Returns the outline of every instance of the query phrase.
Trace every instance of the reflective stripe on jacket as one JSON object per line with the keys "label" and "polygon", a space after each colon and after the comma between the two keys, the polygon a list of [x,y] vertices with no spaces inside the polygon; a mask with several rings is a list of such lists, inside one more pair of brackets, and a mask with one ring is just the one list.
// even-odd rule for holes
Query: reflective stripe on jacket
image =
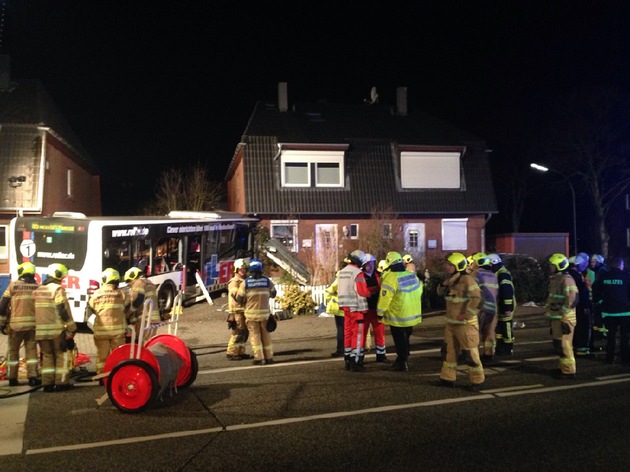
{"label": "reflective stripe on jacket", "polygon": [[126,292],[111,284],[105,284],[95,291],[88,303],[96,315],[94,326],[94,338],[110,339],[124,334],[127,326],[127,318],[125,310],[129,303],[129,298]]}
{"label": "reflective stripe on jacket", "polygon": [[353,264],[349,264],[338,272],[338,300],[340,309],[346,307],[353,311],[364,312],[368,310],[367,298],[370,294],[362,270]]}
{"label": "reflective stripe on jacket", "polygon": [[438,294],[445,297],[446,303],[446,322],[450,324],[470,324],[478,327],[478,321],[477,316],[481,299],[480,288],[474,279],[470,275],[463,273],[459,273],[459,276],[447,286],[442,285],[438,286]]}
{"label": "reflective stripe on jacket", "polygon": [[66,321],[62,320],[59,310],[59,305],[64,305],[66,311],[71,317],[71,312],[65,290],[58,282],[52,282],[40,286],[32,292],[35,302],[36,339],[40,340],[56,338],[66,329],[72,332],[76,332],[76,325],[72,319]]}
{"label": "reflective stripe on jacket", "polygon": [[570,274],[563,272],[559,272],[550,276],[549,281],[549,292],[546,304],[546,316],[552,319],[560,319],[574,323],[576,322],[576,308],[578,301],[578,290],[574,280]]}
{"label": "reflective stripe on jacket", "polygon": [[275,297],[275,287],[272,281],[264,276],[257,278],[249,277],[240,286],[237,295],[237,300],[242,300],[245,304],[244,312],[246,319],[256,321],[265,321],[271,313],[270,306],[270,298]]}
{"label": "reflective stripe on jacket", "polygon": [[2,296],[10,298],[10,302],[11,310],[9,318],[9,326],[14,331],[26,331],[35,329],[35,305],[33,293],[39,286],[35,283],[30,283],[20,279],[12,281]]}

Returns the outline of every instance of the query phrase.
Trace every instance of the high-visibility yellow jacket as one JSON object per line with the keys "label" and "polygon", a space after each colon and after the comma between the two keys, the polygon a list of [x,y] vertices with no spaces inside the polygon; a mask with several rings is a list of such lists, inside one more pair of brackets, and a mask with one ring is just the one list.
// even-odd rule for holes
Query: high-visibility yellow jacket
{"label": "high-visibility yellow jacket", "polygon": [[422,321],[421,306],[421,302],[423,286],[416,274],[406,270],[402,271],[393,271],[391,270],[384,273],[381,283],[381,289],[377,307],[377,315],[381,317],[384,324],[397,327],[409,327],[417,325]]}
{"label": "high-visibility yellow jacket", "polygon": [[344,316],[344,311],[339,307],[338,298],[338,274],[336,274],[335,278],[331,284],[327,287],[325,291],[326,313],[331,314],[337,316]]}

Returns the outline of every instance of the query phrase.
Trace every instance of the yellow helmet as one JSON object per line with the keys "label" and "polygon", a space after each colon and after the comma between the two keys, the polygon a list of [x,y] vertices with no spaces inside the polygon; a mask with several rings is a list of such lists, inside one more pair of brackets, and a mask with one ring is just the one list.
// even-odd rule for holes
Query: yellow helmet
{"label": "yellow helmet", "polygon": [[486,265],[490,265],[490,262],[488,257],[485,253],[479,252],[474,254],[471,257],[473,262],[474,262],[479,266],[481,267]]}
{"label": "yellow helmet", "polygon": [[27,261],[28,262],[23,262],[22,264],[18,265],[17,270],[18,277],[22,277],[26,275],[34,275],[36,270],[36,266],[32,263]]}
{"label": "yellow helmet", "polygon": [[378,272],[383,273],[387,268],[387,262],[384,260],[380,260],[378,263],[377,270]]}
{"label": "yellow helmet", "polygon": [[48,266],[47,270],[46,275],[57,280],[61,280],[68,275],[68,271],[67,267],[63,264],[59,263],[53,263]]}
{"label": "yellow helmet", "polygon": [[104,284],[115,283],[120,282],[120,275],[118,271],[112,268],[108,268],[103,271],[101,275],[102,283]]}
{"label": "yellow helmet", "polygon": [[394,251],[390,251],[386,256],[386,267],[388,268],[392,266],[394,264],[403,262],[402,261],[402,257],[400,253]]}
{"label": "yellow helmet", "polygon": [[407,254],[402,257],[402,261],[406,264],[413,262],[413,257],[409,254]]}
{"label": "yellow helmet", "polygon": [[457,252],[447,254],[446,258],[447,262],[451,263],[455,267],[456,271],[460,272],[464,271],[468,264],[466,256]]}
{"label": "yellow helmet", "polygon": [[548,262],[556,268],[560,272],[561,272],[567,269],[569,265],[569,261],[565,255],[560,253],[556,253],[549,256]]}
{"label": "yellow helmet", "polygon": [[137,267],[132,267],[125,272],[124,277],[125,282],[130,282],[136,280],[142,273],[141,269]]}

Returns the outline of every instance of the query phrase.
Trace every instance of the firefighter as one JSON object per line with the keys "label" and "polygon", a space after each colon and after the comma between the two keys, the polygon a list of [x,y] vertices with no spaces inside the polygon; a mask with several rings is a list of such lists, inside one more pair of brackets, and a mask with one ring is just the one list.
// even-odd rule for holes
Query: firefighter
{"label": "firefighter", "polygon": [[407,254],[402,257],[402,260],[404,264],[406,270],[414,274],[417,274],[416,267],[413,257],[409,254]]}
{"label": "firefighter", "polygon": [[447,255],[445,263],[445,271],[448,277],[441,282],[437,289],[438,295],[446,297],[446,321],[445,332],[446,354],[440,374],[440,380],[442,384],[451,387],[455,385],[457,370],[457,354],[460,348],[466,359],[471,390],[478,391],[485,380],[485,374],[479,355],[479,333],[478,314],[481,298],[479,286],[471,276],[466,273],[467,263],[466,256],[455,252]]}
{"label": "firefighter", "polygon": [[254,356],[254,365],[263,365],[273,363],[273,347],[270,333],[267,330],[267,321],[271,315],[270,304],[270,299],[276,297],[276,290],[272,281],[262,274],[263,270],[263,263],[254,257],[249,264],[250,276],[240,285],[235,300],[245,306],[244,313],[249,334],[249,338]]}
{"label": "firefighter", "polygon": [[34,387],[42,384],[38,376],[38,370],[39,362],[37,350],[37,343],[35,337],[35,308],[33,296],[33,291],[38,288],[35,278],[35,265],[30,262],[24,262],[17,267],[18,279],[11,282],[5,291],[0,302],[0,331],[8,336],[7,367],[7,377],[9,381],[9,386],[16,386],[20,384],[17,379],[19,366],[19,356],[20,346],[24,343],[28,381],[29,386]]}
{"label": "firefighter", "polygon": [[513,319],[516,306],[515,293],[512,276],[510,272],[507,268],[498,254],[489,254],[488,259],[491,269],[497,277],[498,286],[497,299],[497,312],[498,310],[496,333],[496,344],[495,353],[498,355],[512,355],[514,342],[513,329]]}
{"label": "firefighter", "polygon": [[[167,314],[162,315],[158,302],[156,285],[148,279],[140,268],[136,267],[132,267],[125,272],[124,277],[124,281],[128,284],[130,301],[130,308],[128,314],[128,325],[134,327],[135,335],[135,339],[138,340],[141,327],[144,304],[146,300],[152,300],[152,306],[151,313],[143,334],[143,339],[146,340],[154,336],[157,331],[157,327],[149,327],[159,323],[162,319],[166,320],[171,316]],[[129,336],[129,329],[127,333]]]}
{"label": "firefighter", "polygon": [[363,361],[364,355],[363,334],[365,313],[368,309],[367,299],[371,294],[367,286],[365,276],[361,268],[366,254],[360,250],[354,250],[348,256],[349,264],[338,272],[338,288],[339,306],[344,310],[344,357],[346,370],[363,371],[364,367]]}
{"label": "firefighter", "polygon": [[94,342],[97,350],[96,369],[97,374],[102,373],[105,362],[109,354],[119,346],[125,343],[125,335],[127,327],[127,318],[130,308],[129,295],[123,290],[118,287],[120,280],[120,275],[118,271],[111,268],[106,268],[101,275],[102,286],[93,293],[88,302],[88,316],[94,313],[96,317],[94,323]]}
{"label": "firefighter", "polygon": [[479,348],[481,353],[481,357],[483,361],[487,361],[492,360],[496,346],[496,328],[498,321],[497,312],[498,282],[497,277],[491,269],[491,264],[487,254],[481,253],[476,253],[472,256],[473,264],[473,269],[471,275],[476,281],[479,287],[482,298],[478,316],[479,320],[480,342]]}
{"label": "firefighter", "polygon": [[231,335],[228,343],[226,357],[230,360],[237,360],[250,359],[251,357],[246,354],[246,345],[248,338],[248,330],[245,319],[244,310],[245,306],[241,303],[237,302],[235,298],[241,285],[245,280],[249,266],[247,262],[243,259],[237,259],[234,263],[234,275],[228,283],[228,315],[227,319],[228,327],[231,331]]}
{"label": "firefighter", "polygon": [[567,379],[575,377],[576,365],[573,347],[573,336],[576,323],[576,309],[578,289],[572,276],[568,272],[569,262],[565,254],[555,253],[548,258],[549,274],[550,272],[548,295],[546,306],[546,315],[550,320],[553,346],[559,357],[558,369],[553,373],[560,378]]}
{"label": "firefighter", "polygon": [[367,299],[368,309],[364,317],[363,346],[365,346],[368,332],[371,326],[373,331],[376,351],[376,362],[387,362],[386,352],[385,325],[382,323],[377,314],[377,307],[381,282],[381,278],[375,270],[376,260],[374,256],[366,253],[362,266],[367,286],[371,294]]}
{"label": "firefighter", "polygon": [[399,252],[388,252],[386,259],[388,266],[388,270],[382,280],[380,296],[378,300],[378,315],[384,324],[390,326],[390,331],[394,340],[397,356],[391,368],[394,371],[408,371],[408,359],[410,352],[409,340],[413,327],[422,322],[421,302],[423,286],[416,274],[406,269]]}
{"label": "firefighter", "polygon": [[387,265],[386,260],[380,260],[378,263],[377,267],[377,271],[381,276],[382,277],[387,268]]}
{"label": "firefighter", "polygon": [[77,327],[71,315],[71,311],[65,290],[60,283],[68,274],[68,269],[64,264],[54,263],[48,266],[46,274],[47,276],[42,285],[33,291],[33,295],[35,303],[36,339],[39,344],[42,355],[42,383],[44,392],[63,391],[68,389],[72,386],[69,382],[71,357],[74,346],[74,337]]}

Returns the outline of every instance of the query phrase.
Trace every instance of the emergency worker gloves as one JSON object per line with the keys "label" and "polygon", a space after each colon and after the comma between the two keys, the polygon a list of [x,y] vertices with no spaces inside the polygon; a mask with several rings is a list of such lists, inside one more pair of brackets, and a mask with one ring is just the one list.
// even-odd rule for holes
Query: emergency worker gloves
{"label": "emergency worker gloves", "polygon": [[65,352],[69,350],[71,351],[75,349],[74,333],[72,333],[68,331],[66,331],[64,337],[61,342],[61,349],[64,353]]}
{"label": "emergency worker gloves", "polygon": [[233,315],[228,315],[227,321],[228,325],[228,329],[233,330],[234,330],[237,328],[237,324]]}

